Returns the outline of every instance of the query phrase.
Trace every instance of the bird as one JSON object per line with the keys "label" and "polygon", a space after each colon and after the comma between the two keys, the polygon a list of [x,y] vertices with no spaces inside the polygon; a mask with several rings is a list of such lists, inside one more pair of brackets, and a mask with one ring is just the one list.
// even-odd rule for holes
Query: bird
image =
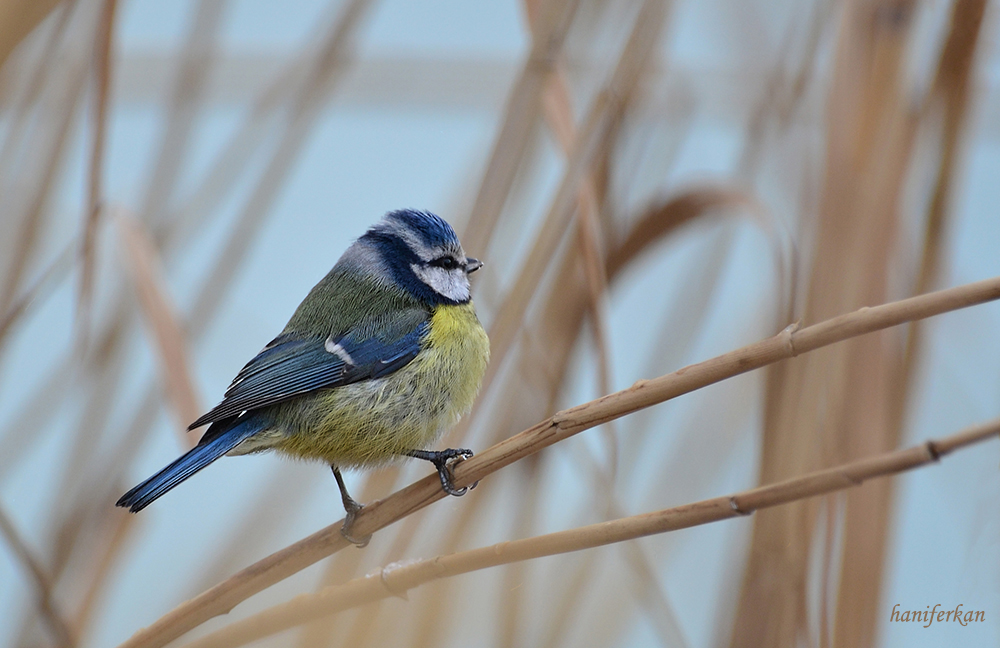
{"label": "bird", "polygon": [[469,449],[429,450],[448,428],[470,411],[489,360],[489,341],[471,301],[469,276],[484,264],[466,255],[453,228],[442,218],[427,211],[404,209],[389,212],[349,246],[327,275],[316,284],[295,311],[283,330],[237,373],[220,403],[191,424],[188,430],[209,426],[194,448],[123,495],[115,504],[136,513],[220,457],[272,451],[295,458],[321,461],[331,467],[347,515],[341,533],[350,541],[362,547],[369,538],[354,538],[350,529],[362,505],[350,497],[341,470],[378,467],[409,457],[430,461],[436,468],[444,492],[460,496],[468,489],[453,486],[451,466],[473,455]]}

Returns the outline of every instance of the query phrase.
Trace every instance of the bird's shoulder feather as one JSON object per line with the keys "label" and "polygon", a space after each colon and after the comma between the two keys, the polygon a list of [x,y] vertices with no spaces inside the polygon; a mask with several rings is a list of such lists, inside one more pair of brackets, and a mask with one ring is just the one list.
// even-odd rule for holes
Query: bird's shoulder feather
{"label": "bird's shoulder feather", "polygon": [[[328,276],[313,291],[303,305],[315,297],[322,301],[322,308],[300,306],[282,333],[272,341],[237,374],[220,404],[191,424],[190,429],[284,401],[307,392],[323,388],[331,388],[388,375],[412,361],[420,351],[430,325],[431,312],[424,306],[393,291],[386,291],[362,282],[344,282],[342,277]],[[343,310],[351,310],[351,317],[345,317]]]}

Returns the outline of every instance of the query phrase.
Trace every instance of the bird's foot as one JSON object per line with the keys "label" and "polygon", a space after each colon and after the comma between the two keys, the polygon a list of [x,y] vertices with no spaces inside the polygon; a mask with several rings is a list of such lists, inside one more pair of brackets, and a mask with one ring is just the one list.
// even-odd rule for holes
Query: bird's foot
{"label": "bird's foot", "polygon": [[416,450],[406,453],[412,457],[422,459],[432,462],[437,469],[443,491],[452,496],[461,496],[478,485],[478,481],[469,486],[458,489],[453,485],[452,466],[473,456],[473,451],[466,449],[457,449],[449,448],[441,451],[432,451]]}
{"label": "bird's foot", "polygon": [[335,465],[331,465],[331,469],[337,482],[341,495],[343,504],[346,514],[344,523],[341,529],[341,533],[344,538],[353,544],[360,548],[367,546],[371,538],[371,534],[359,539],[354,537],[351,532],[355,520],[358,512],[362,510],[363,506],[351,497],[339,469]]}
{"label": "bird's foot", "polygon": [[341,534],[345,539],[359,548],[367,547],[373,534],[369,534],[361,538],[355,538],[352,534],[352,528],[357,515],[364,507],[353,499],[349,499],[344,502],[346,512],[345,521],[340,530]]}

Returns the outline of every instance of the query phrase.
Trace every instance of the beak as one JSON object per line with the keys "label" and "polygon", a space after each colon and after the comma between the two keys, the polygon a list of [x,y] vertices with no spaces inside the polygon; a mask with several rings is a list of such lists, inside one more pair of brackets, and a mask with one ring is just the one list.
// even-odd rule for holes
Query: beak
{"label": "beak", "polygon": [[483,264],[480,260],[470,257],[466,257],[466,270],[467,274],[470,274],[481,268]]}

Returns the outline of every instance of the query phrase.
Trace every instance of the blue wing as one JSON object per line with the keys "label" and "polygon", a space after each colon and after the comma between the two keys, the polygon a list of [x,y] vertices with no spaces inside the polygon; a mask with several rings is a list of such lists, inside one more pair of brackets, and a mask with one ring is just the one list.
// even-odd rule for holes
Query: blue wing
{"label": "blue wing", "polygon": [[420,351],[422,339],[426,334],[430,322],[424,320],[400,337],[388,342],[371,336],[358,341],[349,334],[337,339],[330,338],[302,337],[293,333],[283,334],[274,340],[241,370],[227,390],[221,403],[190,425],[190,429],[280,402],[301,394],[321,388],[330,388],[389,375],[412,361]]}

